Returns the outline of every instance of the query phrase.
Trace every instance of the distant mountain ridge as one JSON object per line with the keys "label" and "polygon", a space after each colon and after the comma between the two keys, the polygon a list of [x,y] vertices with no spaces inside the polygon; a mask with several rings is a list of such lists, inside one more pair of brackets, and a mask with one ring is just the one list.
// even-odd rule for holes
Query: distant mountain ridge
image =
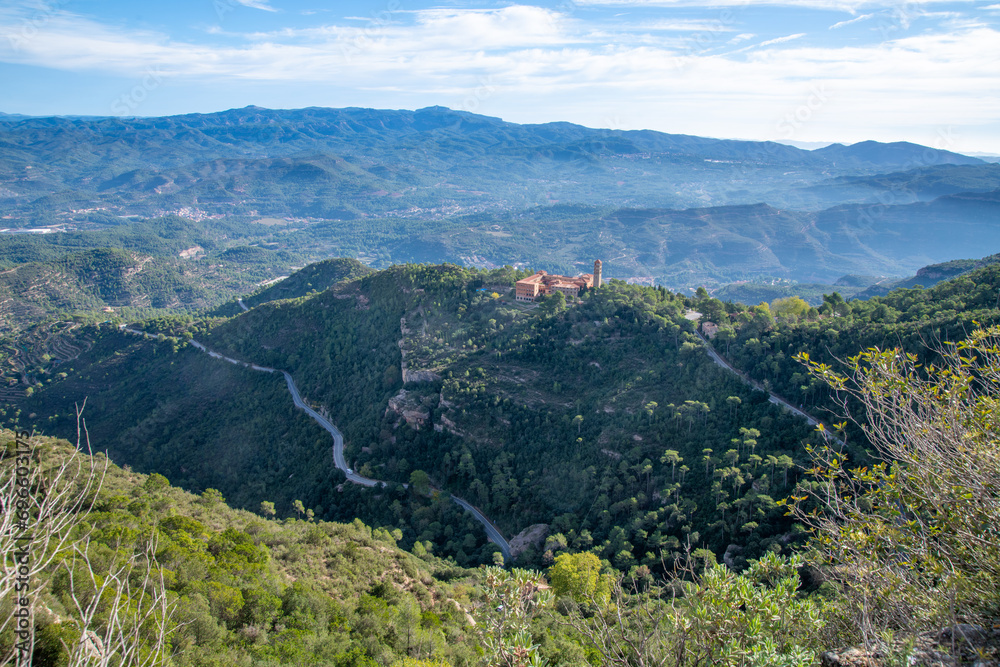
{"label": "distant mountain ridge", "polygon": [[[767,202],[778,207],[796,203],[781,193],[839,177],[854,177],[950,164],[974,167],[987,164],[976,158],[907,143],[835,145],[810,152],[779,143],[715,139],[643,130],[594,129],[563,122],[525,125],[442,107],[405,111],[352,108],[275,110],[249,107],[216,113],[147,118],[6,117],[0,128],[0,207],[16,220],[37,221],[62,217],[105,220],[110,212],[148,216],[192,206],[217,215],[308,215],[327,219],[413,210],[424,216],[444,207],[472,210],[520,208],[559,201],[618,207],[683,207]],[[811,194],[813,209],[840,203],[839,193]]]}
{"label": "distant mountain ridge", "polygon": [[903,288],[913,288],[917,286],[928,288],[938,284],[972,272],[978,269],[1000,263],[1000,253],[977,259],[958,259],[926,266],[919,269],[914,276],[899,281],[876,284],[857,294],[857,298],[870,298],[874,296],[883,296],[896,289]]}
{"label": "distant mountain ridge", "polygon": [[[1000,249],[1000,165],[908,143],[835,145],[812,151],[775,143],[714,139],[649,131],[598,130],[563,122],[529,125],[438,107],[403,112],[357,108],[276,110],[248,107],[223,112],[155,118],[30,118],[0,124],[0,211],[5,227],[131,229],[137,218],[197,221],[204,231],[250,224],[240,232],[272,251],[289,251],[311,260],[350,255],[378,268],[401,262],[452,262],[469,266],[543,266],[557,272],[580,272],[598,256],[606,262],[606,276],[682,288],[770,278],[803,283],[829,283],[846,274],[905,276],[923,265]],[[244,259],[263,256],[260,249],[232,256]]]}
{"label": "distant mountain ridge", "polygon": [[270,157],[293,154],[305,141],[310,147],[343,148],[345,140],[365,138],[373,145],[394,143],[405,145],[407,139],[426,142],[429,137],[449,136],[465,140],[466,148],[477,146],[501,150],[564,147],[568,152],[601,153],[637,153],[650,152],[711,158],[752,158],[790,163],[835,165],[846,160],[853,166],[928,166],[938,164],[984,164],[980,159],[905,142],[885,144],[868,140],[848,147],[838,143],[812,152],[774,142],[718,139],[646,130],[594,129],[566,122],[518,124],[491,117],[440,107],[429,107],[413,111],[348,108],[337,109],[317,107],[289,110],[274,110],[253,106],[208,114],[191,114],[153,118],[21,117],[17,134],[39,137],[51,128],[88,137],[119,137],[126,145],[141,146],[140,131],[153,138],[155,132],[188,132],[200,134],[219,155],[244,156],[252,153],[249,146],[267,149]]}
{"label": "distant mountain ridge", "polygon": [[834,163],[854,162],[869,165],[899,166],[909,164],[923,167],[941,164],[955,164],[959,165],[984,164],[983,160],[941,149],[937,149],[906,142],[883,143],[872,141],[863,141],[852,145],[834,144],[823,148],[815,149],[814,153]]}

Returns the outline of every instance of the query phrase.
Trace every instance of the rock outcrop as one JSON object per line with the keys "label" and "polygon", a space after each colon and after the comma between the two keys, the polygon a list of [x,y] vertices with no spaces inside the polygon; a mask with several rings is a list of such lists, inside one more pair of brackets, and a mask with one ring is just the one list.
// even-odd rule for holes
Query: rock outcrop
{"label": "rock outcrop", "polygon": [[523,530],[516,536],[510,540],[510,548],[512,557],[516,559],[518,555],[532,546],[539,547],[543,544],[545,540],[550,534],[549,525],[540,523],[529,526]]}
{"label": "rock outcrop", "polygon": [[386,413],[387,417],[394,413],[400,417],[413,429],[418,430],[430,420],[430,409],[423,402],[421,398],[402,388],[398,394],[389,399]]}

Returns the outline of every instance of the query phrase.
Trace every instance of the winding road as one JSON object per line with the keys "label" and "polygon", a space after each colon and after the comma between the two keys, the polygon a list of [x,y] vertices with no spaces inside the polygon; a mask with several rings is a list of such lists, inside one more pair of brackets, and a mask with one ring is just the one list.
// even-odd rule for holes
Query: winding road
{"label": "winding road", "polygon": [[[322,416],[306,403],[289,372],[259,365],[232,358],[210,349],[201,343],[193,339],[189,341],[192,346],[214,358],[253,370],[268,373],[280,372],[284,377],[295,406],[301,409],[322,427],[331,434],[334,442],[332,450],[335,467],[344,472],[348,481],[368,487],[387,486],[388,482],[364,477],[348,467],[344,454],[344,442],[342,434],[330,420]],[[474,518],[484,526],[488,539],[499,547],[507,563],[512,561],[510,545],[496,526],[477,508],[463,499],[453,494],[449,494],[453,502],[472,514]],[[158,335],[130,328],[123,324],[118,327],[123,331],[157,340]],[[249,310],[241,299],[237,299],[240,306],[245,312]]]}
{"label": "winding road", "polygon": [[[825,438],[832,440],[842,445],[844,444],[842,440],[833,435],[831,430],[819,421],[801,409],[795,406],[783,398],[775,394],[731,365],[727,360],[718,353],[708,339],[699,331],[695,328],[695,332],[709,356],[715,363],[741,378],[745,383],[758,390],[768,393],[769,402],[784,408],[796,415],[806,419],[811,426],[823,426],[822,432]],[[695,319],[689,316],[685,316],[689,319]],[[689,315],[695,312],[690,310]]]}

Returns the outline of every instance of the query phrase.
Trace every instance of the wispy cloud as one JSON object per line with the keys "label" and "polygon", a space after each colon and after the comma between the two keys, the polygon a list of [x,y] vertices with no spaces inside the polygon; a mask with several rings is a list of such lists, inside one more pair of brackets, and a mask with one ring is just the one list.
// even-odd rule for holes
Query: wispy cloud
{"label": "wispy cloud", "polygon": [[266,0],[235,0],[236,3],[251,8],[272,12],[277,12],[277,9],[269,5]]}
{"label": "wispy cloud", "polygon": [[867,13],[849,20],[842,21],[829,26],[831,30],[840,28],[872,18],[876,14],[872,13]]}
{"label": "wispy cloud", "polygon": [[704,32],[735,32],[736,28],[724,24],[720,21],[696,20],[685,19],[683,20],[668,20],[650,21],[639,24],[622,26],[625,30],[643,31]]}
{"label": "wispy cloud", "polygon": [[[65,11],[55,12],[17,49],[0,33],[0,61],[59,70],[139,77],[151,67],[172,84],[210,87],[237,86],[245,82],[297,88],[313,104],[342,102],[346,90],[357,100],[361,91],[379,91],[384,97],[363,97],[371,104],[409,105],[409,101],[456,106],[486,80],[493,91],[483,112],[529,122],[560,119],[600,126],[605,118],[621,118],[620,127],[653,128],[697,134],[768,138],[779,115],[802,103],[810,82],[822,81],[831,99],[796,139],[906,138],[920,142],[919,132],[930,125],[990,127],[1000,115],[1000,97],[984,92],[1000,89],[1000,30],[980,25],[952,29],[938,23],[917,35],[848,46],[828,46],[799,31],[722,54],[684,49],[695,33],[696,20],[662,21],[663,32],[672,22],[679,35],[650,34],[650,26],[588,21],[584,12],[568,14],[533,6],[513,5],[488,10],[436,9],[393,13],[391,20],[360,29],[355,21],[325,22],[308,27],[216,36],[200,34],[199,41],[182,41],[164,33],[130,30]],[[729,44],[749,42],[753,32],[726,35]],[[12,11],[0,8],[0,25],[16,25]]]}
{"label": "wispy cloud", "polygon": [[757,44],[753,44],[730,52],[725,55],[729,56],[747,52],[769,46],[799,39],[807,35],[804,33],[797,33],[764,41]]}
{"label": "wispy cloud", "polygon": [[786,42],[802,38],[807,34],[805,33],[797,33],[765,41],[755,46],[762,47]]}
{"label": "wispy cloud", "polygon": [[[744,7],[756,6],[763,7],[795,7],[816,9],[845,11],[853,13],[863,8],[884,7],[898,7],[901,3],[897,0],[705,0],[574,0],[577,5],[613,7],[698,7],[702,8],[739,6]],[[943,0],[907,0],[906,5],[919,5],[940,4]],[[956,0],[960,2],[971,2],[974,0]]]}

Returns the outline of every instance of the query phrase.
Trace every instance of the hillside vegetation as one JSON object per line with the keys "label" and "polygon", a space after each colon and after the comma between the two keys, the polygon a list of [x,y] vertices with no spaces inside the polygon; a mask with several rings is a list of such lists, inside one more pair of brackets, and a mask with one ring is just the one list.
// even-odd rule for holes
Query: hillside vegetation
{"label": "hillside vegetation", "polygon": [[[892,628],[908,636],[958,620],[981,623],[997,610],[985,556],[949,555],[956,569],[946,582],[958,608],[928,596],[926,570],[941,562],[923,532],[897,533],[891,513],[927,483],[919,474],[923,454],[913,459],[906,481],[879,466],[852,473],[847,466],[876,464],[889,445],[865,425],[866,392],[848,394],[847,447],[826,438],[705,355],[693,317],[721,325],[710,344],[752,380],[834,423],[844,414],[835,375],[801,362],[838,364],[863,346],[900,347],[914,354],[913,363],[948,362],[926,342],[958,339],[996,319],[1000,269],[991,264],[929,289],[900,289],[865,302],[827,295],[818,309],[794,297],[752,307],[720,302],[701,289],[694,297],[614,281],[568,302],[561,294],[530,306],[510,302],[510,286],[522,273],[510,268],[482,271],[449,265],[406,265],[372,273],[352,261],[336,260],[313,266],[247,299],[254,307],[231,315],[161,317],[141,324],[158,339],[141,338],[107,325],[82,325],[91,345],[64,371],[4,413],[11,423],[38,422],[48,433],[76,433],[72,406],[87,397],[88,432],[119,462],[168,476],[212,506],[224,495],[243,510],[311,520],[291,523],[311,532],[314,521],[365,521],[390,551],[397,544],[427,563],[441,556],[455,567],[494,562],[497,551],[471,517],[434,489],[456,492],[480,507],[510,537],[530,527],[517,543],[517,565],[547,568],[557,598],[556,617],[526,600],[525,633],[505,639],[557,664],[604,664],[629,637],[646,636],[645,655],[674,655],[679,642],[690,641],[702,658],[726,664],[809,664],[821,647],[856,641],[882,653],[911,650],[878,634]],[[187,343],[193,338],[236,358],[290,371],[307,400],[342,428],[351,467],[390,485],[372,489],[349,484],[331,462],[329,436],[293,406],[281,377],[215,360]],[[256,626],[240,615],[213,650],[226,646],[231,660],[298,661],[270,648],[288,625],[277,617]],[[872,552],[852,547],[852,523],[885,536],[869,544],[890,554],[904,539],[920,569],[866,579]],[[958,498],[947,516],[915,501],[908,513],[926,517],[933,531],[973,530],[993,506],[988,498],[969,506]],[[398,636],[402,615],[381,619],[395,629],[372,646],[346,635],[357,660],[402,658]],[[737,638],[764,604],[789,608],[789,616],[747,644]],[[799,594],[798,553],[807,544],[827,556],[800,573],[820,597]],[[842,480],[855,505],[830,505],[829,479]],[[310,640],[296,644],[317,652],[310,661],[341,660]],[[511,575],[496,573],[476,595],[488,596]],[[883,586],[877,606],[857,594]],[[434,654],[459,665],[463,659],[446,647]],[[828,542],[807,542],[810,522]],[[604,627],[618,608],[630,610],[625,619]],[[503,651],[487,637],[477,635],[478,646]],[[692,617],[708,624],[685,636]],[[957,471],[955,488],[959,494],[969,475]],[[787,513],[787,497],[798,498],[794,516]],[[816,524],[813,509],[836,521]],[[855,364],[855,378],[862,383],[866,367]]]}
{"label": "hillside vegetation", "polygon": [[961,191],[996,188],[996,170],[979,159],[905,143],[836,145],[812,152],[774,143],[721,140],[645,131],[596,130],[567,123],[523,125],[440,107],[409,111],[313,108],[283,111],[250,107],[211,114],[194,114],[164,118],[14,119],[0,123],[0,139],[6,147],[0,165],[1,202],[18,221],[107,220],[121,213],[150,216],[191,206],[204,214],[290,216],[347,219],[380,213],[420,210],[425,216],[438,217],[446,210],[518,209],[559,200],[602,206],[670,207],[767,202],[783,205],[781,192],[821,185],[803,195],[821,207],[849,200],[835,181],[828,197],[822,188],[832,176],[858,177],[958,165],[961,169],[905,176],[887,184],[874,181],[848,194],[873,203],[883,191],[929,190],[926,181],[957,184]]}
{"label": "hillside vegetation", "polygon": [[[137,554],[154,560],[154,584],[132,591],[134,606],[119,610],[120,622],[129,623],[128,615],[142,612],[147,599],[159,594],[173,614],[165,642],[165,665],[262,665],[266,664],[377,665],[474,664],[476,639],[470,635],[466,612],[475,580],[473,574],[428,556],[424,560],[400,550],[391,531],[372,529],[359,521],[343,524],[291,517],[279,521],[228,508],[221,493],[211,488],[198,496],[171,486],[162,474],[141,475],[108,463],[102,455],[78,455],[68,470],[105,470],[102,484],[89,486],[90,497],[70,520],[67,538],[78,547],[58,554],[33,583],[42,597],[35,621],[37,640],[34,664],[46,667],[66,664],[79,640],[81,617],[70,594],[86,602],[95,585],[86,578],[87,567],[115,572]],[[35,442],[32,465],[54,470],[74,451],[69,443],[45,439]],[[14,452],[13,432],[0,432],[6,451],[1,464],[6,478]],[[108,621],[100,606],[90,627],[103,637]],[[156,637],[145,626],[140,634],[142,650],[154,650]],[[0,655],[10,656],[12,634],[0,631]],[[74,481],[83,485],[85,474],[57,484],[52,491]],[[13,599],[4,595],[5,618]]]}
{"label": "hillside vegetation", "polygon": [[[156,344],[108,330],[95,329],[98,341],[71,373],[32,396],[29,409],[38,414],[67,415],[72,404],[88,393],[91,430],[120,458],[143,470],[160,470],[194,489],[217,487],[241,507],[254,508],[264,499],[286,508],[297,498],[324,517],[361,518],[402,529],[405,543],[425,542],[462,563],[489,562],[492,552],[479,529],[452,508],[430,505],[399,488],[390,502],[375,502],[373,492],[345,484],[330,462],[330,440],[291,405],[280,378],[220,363],[183,344],[185,332],[228,355],[291,372],[303,394],[345,432],[349,462],[364,475],[404,483],[421,470],[432,482],[477,504],[511,536],[534,523],[546,523],[553,539],[529,546],[518,562],[542,564],[561,550],[598,549],[601,556],[624,570],[640,564],[658,568],[661,552],[679,553],[687,542],[730,556],[742,561],[789,543],[792,525],[774,503],[793,489],[798,477],[793,461],[804,461],[801,443],[815,437],[804,421],[786,413],[703,355],[685,313],[688,301],[664,290],[613,283],[570,305],[555,299],[531,310],[504,302],[497,291],[508,292],[516,271],[478,272],[451,266],[406,266],[380,272],[296,299],[267,302],[229,320],[152,322],[150,330],[174,336]],[[67,417],[54,417],[51,429],[73,428]]]}

